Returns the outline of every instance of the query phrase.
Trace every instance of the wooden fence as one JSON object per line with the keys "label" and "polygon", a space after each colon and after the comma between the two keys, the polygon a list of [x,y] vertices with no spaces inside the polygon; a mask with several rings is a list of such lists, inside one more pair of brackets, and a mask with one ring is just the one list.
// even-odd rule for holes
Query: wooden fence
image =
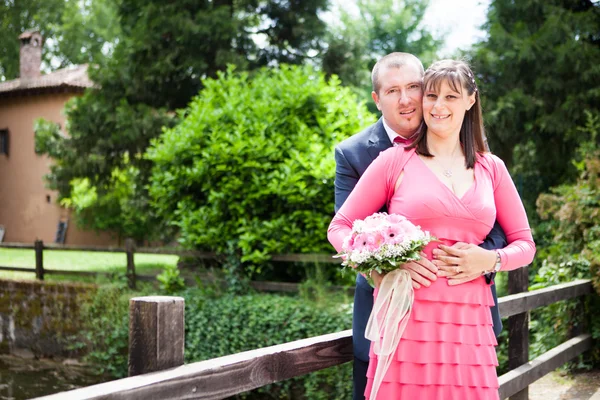
{"label": "wooden fence", "polygon": [[[148,281],[156,280],[156,276],[136,274],[134,254],[159,254],[185,256],[205,260],[220,260],[215,253],[185,250],[178,248],[158,248],[144,247],[136,248],[132,239],[127,239],[124,247],[76,246],[72,245],[46,244],[38,240],[32,244],[20,243],[0,243],[0,248],[35,250],[35,267],[20,267],[0,266],[0,270],[35,273],[37,280],[44,280],[45,274],[55,274],[79,276],[89,276],[110,275],[110,273],[101,272],[48,269],[44,267],[44,251],[84,251],[118,253],[125,253],[126,259],[126,271],[129,287],[135,288],[137,280]],[[270,256],[272,261],[283,262],[321,263],[330,264],[340,264],[341,260],[326,254],[282,254]],[[298,292],[298,284],[282,282],[258,281],[253,281],[249,284],[255,289],[260,291],[283,292]],[[348,289],[340,287],[333,287],[333,289]]]}
{"label": "wooden fence", "polygon": [[[352,361],[352,335],[350,330],[297,341],[190,364],[183,365],[183,299],[172,297],[143,297],[130,300],[130,339],[129,367],[130,377],[119,380],[40,398],[45,400],[156,399],[221,399],[270,384],[347,362]],[[498,299],[501,317],[509,317],[509,353],[512,363],[519,361],[513,356],[520,351],[525,351],[519,357],[525,361],[499,378],[500,386],[500,398],[526,399],[528,385],[592,347],[591,334],[581,333],[529,362],[526,341],[528,331],[527,316],[530,310],[564,300],[586,295],[593,292],[591,280],[579,280],[539,290],[512,294]],[[518,286],[519,274],[526,274],[518,270],[511,280],[513,289]]]}

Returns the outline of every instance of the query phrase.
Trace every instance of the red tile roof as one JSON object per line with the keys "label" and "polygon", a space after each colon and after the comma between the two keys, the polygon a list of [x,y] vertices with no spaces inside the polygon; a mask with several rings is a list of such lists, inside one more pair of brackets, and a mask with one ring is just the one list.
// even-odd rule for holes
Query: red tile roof
{"label": "red tile roof", "polygon": [[22,79],[18,78],[10,81],[0,82],[0,97],[25,93],[31,93],[66,92],[81,92],[87,88],[93,87],[94,83],[90,80],[87,73],[88,64],[65,68],[37,77]]}

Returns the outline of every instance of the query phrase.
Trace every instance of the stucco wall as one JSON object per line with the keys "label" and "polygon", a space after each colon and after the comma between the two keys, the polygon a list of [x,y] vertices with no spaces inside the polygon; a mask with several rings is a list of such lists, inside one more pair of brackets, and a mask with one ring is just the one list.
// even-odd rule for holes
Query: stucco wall
{"label": "stucco wall", "polygon": [[57,204],[57,193],[46,188],[43,176],[48,173],[51,162],[49,158],[35,154],[34,147],[34,120],[40,117],[59,123],[65,128],[64,104],[74,95],[62,93],[24,96],[0,99],[0,129],[9,129],[9,156],[0,155],[0,223],[5,229],[4,242],[18,242],[31,243],[38,238],[47,243],[54,243],[59,221],[69,218],[65,244],[78,245],[114,245],[118,242],[112,235],[105,233],[99,235],[94,232],[79,230],[67,211]]}

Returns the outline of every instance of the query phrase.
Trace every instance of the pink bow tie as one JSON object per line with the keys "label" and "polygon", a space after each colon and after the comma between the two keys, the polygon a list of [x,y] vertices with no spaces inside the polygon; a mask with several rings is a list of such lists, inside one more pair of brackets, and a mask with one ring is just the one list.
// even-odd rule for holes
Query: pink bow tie
{"label": "pink bow tie", "polygon": [[394,139],[394,143],[399,145],[403,145],[405,146],[409,145],[412,141],[403,137],[399,135],[397,135]]}

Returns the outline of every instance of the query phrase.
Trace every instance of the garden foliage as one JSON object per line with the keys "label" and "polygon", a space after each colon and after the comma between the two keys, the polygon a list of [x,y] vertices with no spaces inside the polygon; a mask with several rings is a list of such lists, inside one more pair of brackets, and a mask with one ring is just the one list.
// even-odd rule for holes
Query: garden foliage
{"label": "garden foliage", "polygon": [[600,77],[600,2],[589,0],[519,0],[492,0],[490,4],[484,28],[487,34],[484,40],[478,44],[471,55],[483,99],[484,113],[491,149],[504,160],[517,180],[517,185],[527,208],[534,218],[535,201],[540,193],[576,177],[576,170],[569,163],[580,140],[579,127],[586,123],[585,110],[600,111],[600,92],[598,86]]}
{"label": "garden foliage", "polygon": [[[216,299],[207,299],[190,291],[186,296],[186,362],[198,361],[315,336],[336,332],[347,329],[351,326],[351,306],[333,302],[326,306],[320,306],[314,302],[297,297],[267,294],[259,294],[240,296],[227,295]],[[239,397],[247,399],[303,399],[320,400],[347,399],[351,398],[351,364],[346,364],[264,387]]]}
{"label": "garden foliage", "polygon": [[[90,191],[94,191],[97,201],[87,205],[88,213],[81,206],[77,216],[84,215],[83,223],[88,228],[103,230],[109,229],[125,237],[132,237],[138,240],[159,239],[167,240],[164,228],[155,217],[148,201],[147,187],[151,166],[143,156],[151,139],[158,137],[164,127],[170,128],[177,122],[174,118],[175,110],[186,107],[190,100],[202,87],[201,77],[214,77],[230,63],[249,69],[281,63],[302,63],[312,58],[311,54],[319,51],[326,24],[318,18],[327,6],[326,0],[311,0],[288,2],[270,0],[258,2],[250,0],[197,1],[183,0],[125,0],[113,1],[114,15],[111,21],[118,24],[119,35],[109,57],[99,59],[87,70],[95,86],[69,102],[66,108],[69,137],[57,138],[52,148],[46,148],[42,152],[52,157],[54,162],[48,177],[49,186],[58,191],[61,199],[69,198],[79,182],[87,178]],[[122,193],[121,179],[115,179],[115,174],[126,177],[130,181],[131,193]],[[101,26],[106,18],[100,15],[95,23]],[[106,0],[93,0],[89,3],[100,5]],[[2,67],[2,46],[0,46],[0,74]]]}
{"label": "garden foliage", "polygon": [[[531,290],[584,278],[591,278],[597,292],[600,293],[600,152],[597,142],[600,137],[600,114],[587,112],[587,123],[578,129],[580,141],[573,164],[579,172],[579,177],[573,184],[566,184],[553,188],[550,193],[540,195],[537,201],[538,212],[543,221],[534,229],[538,243],[538,269]],[[595,339],[600,339],[600,322],[593,310],[600,306],[600,300],[596,294],[584,301],[563,301],[541,309],[532,313],[533,354],[537,355],[559,344],[574,334],[590,331]],[[600,350],[597,346],[591,354],[591,358],[578,366],[597,366],[600,361]]]}
{"label": "garden foliage", "polygon": [[[351,325],[351,305],[339,298],[331,295],[319,302],[305,298],[268,294],[256,294],[240,296],[222,294],[218,286],[174,292],[169,289],[166,293],[181,296],[185,299],[185,362],[189,363],[334,332],[348,329]],[[88,352],[87,361],[96,366],[98,371],[114,378],[127,376],[128,332],[128,302],[130,297],[151,294],[154,290],[148,286],[140,292],[133,293],[123,285],[101,287],[92,302],[83,308],[86,325],[84,342],[76,341],[79,347],[84,345]],[[241,399],[279,399],[344,400],[351,397],[351,363],[339,366],[271,385],[237,396]]]}
{"label": "garden foliage", "polygon": [[227,73],[219,73],[218,79],[206,79],[202,90],[181,116],[182,122],[154,141],[147,154],[153,165],[150,190],[156,212],[179,229],[181,243],[187,247],[227,254],[236,253],[247,266],[259,266],[267,260],[269,254],[332,252],[325,235],[334,210],[333,182],[335,167],[333,156],[334,145],[373,122],[374,118],[347,88],[342,88],[335,76],[328,81],[311,67],[284,66],[261,70],[253,75],[230,68]]}

